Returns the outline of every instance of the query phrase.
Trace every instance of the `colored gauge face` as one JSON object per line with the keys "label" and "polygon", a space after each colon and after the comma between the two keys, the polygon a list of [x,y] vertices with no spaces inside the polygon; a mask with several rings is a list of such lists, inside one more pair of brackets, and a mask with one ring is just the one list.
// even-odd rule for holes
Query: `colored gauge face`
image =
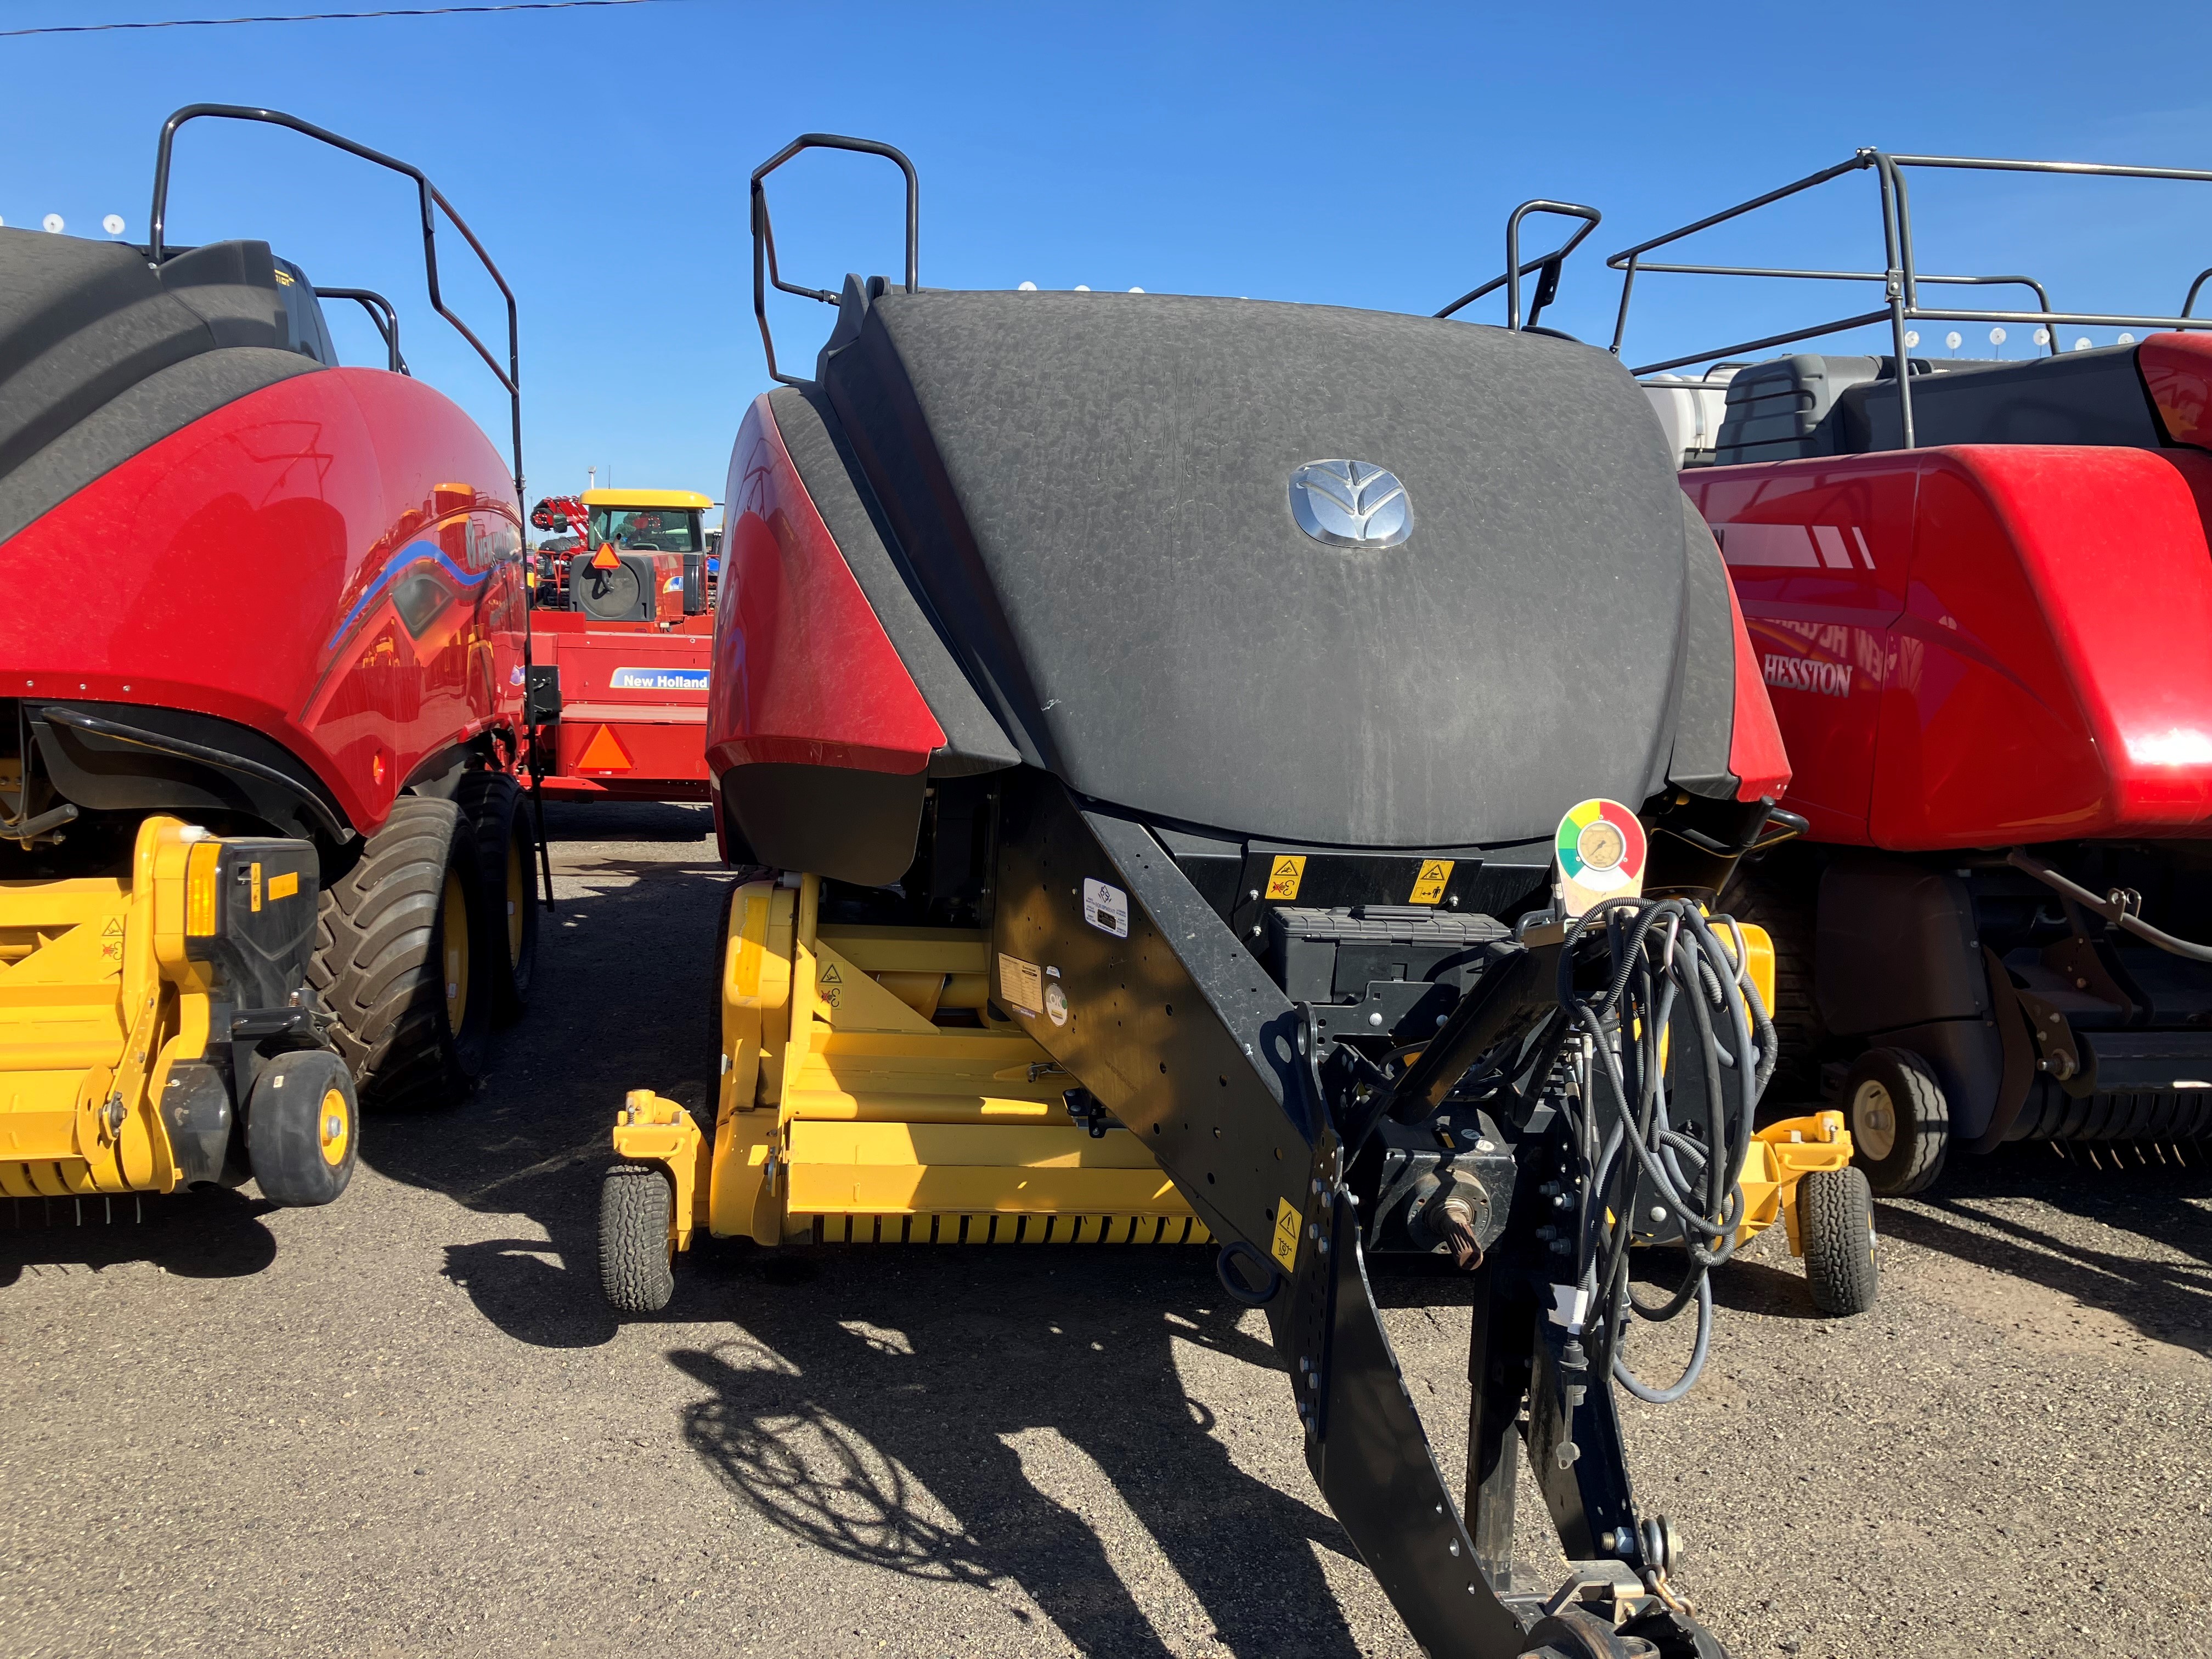
{"label": "colored gauge face", "polygon": [[1642,874],[1646,852],[1645,832],[1632,811],[1617,801],[1594,798],[1577,805],[1560,820],[1555,844],[1563,877],[1595,893],[1605,894],[1632,887]]}

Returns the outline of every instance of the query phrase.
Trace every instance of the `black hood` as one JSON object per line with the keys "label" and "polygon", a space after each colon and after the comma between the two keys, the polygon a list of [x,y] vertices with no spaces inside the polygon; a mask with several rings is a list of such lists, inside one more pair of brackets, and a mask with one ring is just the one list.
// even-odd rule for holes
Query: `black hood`
{"label": "black hood", "polygon": [[[855,284],[821,367],[821,395],[877,505],[904,575],[958,669],[1020,754],[1087,797],[1153,819],[1349,848],[1461,846],[1546,836],[1568,805],[1596,793],[1642,801],[1674,774],[1724,785],[1731,709],[1728,678],[1683,711],[1682,647],[1727,601],[1710,539],[1690,535],[1670,455],[1639,388],[1611,356],[1568,341],[1448,321],[1324,307],[1165,295],[934,292],[866,298]],[[1293,518],[1291,477],[1303,464],[1342,459],[1389,470],[1403,483],[1413,526],[1401,544],[1375,550],[1322,544]]]}

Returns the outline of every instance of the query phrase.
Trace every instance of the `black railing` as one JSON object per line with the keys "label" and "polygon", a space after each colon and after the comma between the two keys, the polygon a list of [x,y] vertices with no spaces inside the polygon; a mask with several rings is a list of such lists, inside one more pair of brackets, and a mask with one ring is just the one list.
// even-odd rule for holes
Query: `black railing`
{"label": "black railing", "polygon": [[[2212,269],[2197,277],[2178,317],[2063,312],[2055,308],[2042,285],[2027,276],[1923,275],[1917,267],[1906,169],[1922,167],[2212,183],[2212,172],[2046,161],[1894,155],[1863,148],[1851,159],[1613,255],[1607,264],[1625,273],[1612,349],[1620,355],[1637,276],[1647,273],[1881,283],[1886,291],[1882,307],[1803,328],[1640,365],[1635,374],[1654,373],[1887,322],[1891,327],[1895,362],[1909,363],[1908,325],[1913,322],[2020,322],[2045,327],[2051,354],[2060,351],[2057,331],[2061,325],[2156,329],[2212,329],[2212,318],[2195,319],[2191,309]],[[1850,173],[1872,168],[1878,180],[1885,248],[1883,271],[1831,271],[1747,265],[1662,264],[1646,261],[1644,255]],[[2033,312],[1966,310],[1922,305],[1919,290],[1921,285],[2021,285],[2034,292],[2041,309]],[[1911,374],[1898,375],[1903,447],[1916,446]]]}
{"label": "black railing", "polygon": [[875,141],[825,133],[802,134],[754,170],[750,177],[750,199],[753,260],[754,309],[763,339],[770,378],[790,386],[802,381],[779,370],[766,308],[766,293],[770,283],[780,291],[833,305],[840,302],[840,293],[787,283],[780,275],[764,185],[766,177],[805,149],[829,149],[881,156],[893,161],[901,170],[906,184],[905,292],[918,292],[918,174],[909,159],[896,148]]}
{"label": "black railing", "polygon": [[318,286],[313,290],[319,300],[349,300],[360,304],[386,343],[389,369],[395,374],[411,375],[400,350],[398,340],[399,327],[396,310],[387,298],[373,290]]}
{"label": "black railing", "polygon": [[[195,118],[210,118],[264,123],[289,129],[414,180],[417,187],[428,296],[433,308],[470,343],[510,396],[513,465],[518,507],[525,498],[522,459],[518,307],[513,291],[479,240],[427,175],[416,167],[287,113],[264,108],[203,103],[178,110],[163,125],[158,146],[150,222],[149,261],[157,268],[163,261],[166,210],[174,135],[184,124]],[[435,216],[441,210],[480,260],[505,299],[509,339],[507,365],[504,369],[477,335],[443,302],[435,246]],[[393,355],[397,356],[396,334],[391,337]]]}
{"label": "black railing", "polygon": [[[1565,260],[1595,228],[1602,217],[1597,209],[1539,198],[1522,203],[1510,214],[1506,231],[1506,268],[1501,275],[1461,296],[1434,314],[1443,319],[1504,285],[1507,289],[1509,331],[1522,331],[1520,278],[1533,271],[1541,271],[1533,296],[1525,326],[1534,328],[1538,317],[1556,296]],[[1583,222],[1557,249],[1524,263],[1520,258],[1519,231],[1522,219],[1534,212],[1577,219]]]}

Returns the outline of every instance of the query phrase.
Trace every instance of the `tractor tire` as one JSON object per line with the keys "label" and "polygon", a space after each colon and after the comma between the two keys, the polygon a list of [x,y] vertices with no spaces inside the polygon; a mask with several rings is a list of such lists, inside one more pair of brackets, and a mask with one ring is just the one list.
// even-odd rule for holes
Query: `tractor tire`
{"label": "tractor tire", "polygon": [[303,1207],[328,1204],[341,1195],[350,1181],[358,1159],[358,1113],[353,1079],[343,1060],[326,1049],[309,1049],[279,1054],[263,1068],[251,1091],[246,1111],[246,1138],[250,1168],[264,1197],[280,1206]]}
{"label": "tractor tire", "polygon": [[1776,869],[1760,868],[1748,871],[1723,899],[1723,908],[1745,925],[1757,925],[1768,933],[1775,952],[1775,997],[1769,1012],[1777,1036],[1777,1066],[1762,1099],[1776,1103],[1776,1115],[1787,1115],[1790,1108],[1820,1099],[1820,1055],[1828,1038],[1814,996],[1815,913],[1812,890],[1801,890],[1789,880],[1794,871],[1787,865]]}
{"label": "tractor tire", "polygon": [[1948,1099],[1925,1060],[1903,1048],[1876,1048],[1863,1054],[1851,1065],[1844,1085],[1844,1111],[1854,1143],[1853,1164],[1863,1170],[1873,1193],[1887,1197],[1906,1196],[1927,1190],[1941,1173],[1951,1135]]}
{"label": "tractor tire", "polygon": [[1796,1200],[1808,1281],[1814,1306],[1826,1316],[1844,1317],[1863,1313],[1875,1306],[1879,1284],[1871,1188],[1863,1170],[1853,1165],[1838,1170],[1814,1170],[1801,1179]]}
{"label": "tractor tire", "polygon": [[599,1264],[603,1291],[608,1304],[618,1312],[640,1315],[656,1313],[667,1307],[674,1289],[671,1234],[673,1200],[672,1188],[665,1170],[653,1164],[617,1164],[608,1169],[602,1184],[599,1231]]}
{"label": "tractor tire", "polygon": [[511,775],[501,772],[482,771],[465,774],[454,795],[473,835],[477,864],[477,895],[483,902],[477,948],[489,958],[492,1018],[496,1024],[510,1024],[526,1011],[539,940],[539,899],[536,843],[526,793]]}
{"label": "tractor tire", "polygon": [[492,997],[489,963],[476,944],[480,862],[476,838],[459,806],[450,800],[403,796],[350,871],[322,891],[317,944],[307,976],[336,1023],[331,1036],[355,1078],[361,1101],[371,1109],[411,1109],[453,1103],[465,1096],[483,1073],[488,1053]]}

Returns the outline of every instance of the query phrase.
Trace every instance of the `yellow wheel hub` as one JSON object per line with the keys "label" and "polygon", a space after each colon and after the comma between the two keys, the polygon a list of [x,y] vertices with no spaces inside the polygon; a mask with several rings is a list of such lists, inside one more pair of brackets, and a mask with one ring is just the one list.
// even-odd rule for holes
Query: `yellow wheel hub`
{"label": "yellow wheel hub", "polygon": [[350,1142],[350,1109],[343,1091],[334,1086],[326,1091],[319,1107],[319,1140],[321,1154],[325,1163],[334,1168],[343,1163]]}
{"label": "yellow wheel hub", "polygon": [[458,872],[450,869],[446,875],[441,900],[441,927],[444,989],[449,1030],[457,1036],[464,1027],[468,1006],[470,980],[469,933],[465,890]]}

